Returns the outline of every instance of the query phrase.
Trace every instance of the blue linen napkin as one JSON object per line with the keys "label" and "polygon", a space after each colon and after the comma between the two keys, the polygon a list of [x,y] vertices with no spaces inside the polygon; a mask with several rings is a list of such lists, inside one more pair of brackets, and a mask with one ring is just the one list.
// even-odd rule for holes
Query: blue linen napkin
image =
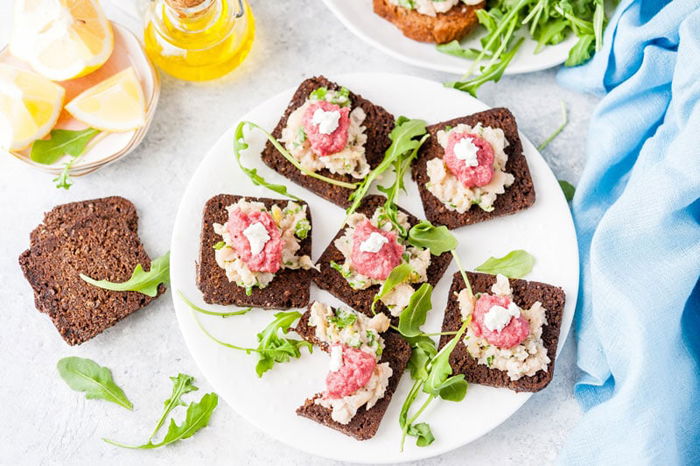
{"label": "blue linen napkin", "polygon": [[563,464],[664,464],[700,464],[700,184],[700,1],[676,0],[672,2],[631,0],[621,1],[606,30],[603,49],[585,66],[560,71],[558,78],[561,84],[578,90],[606,94],[593,115],[587,139],[587,162],[572,205],[578,235],[582,272],[582,283],[575,323],[578,347],[578,365],[582,373],[574,391],[585,413],[579,424],[573,429],[559,459]]}

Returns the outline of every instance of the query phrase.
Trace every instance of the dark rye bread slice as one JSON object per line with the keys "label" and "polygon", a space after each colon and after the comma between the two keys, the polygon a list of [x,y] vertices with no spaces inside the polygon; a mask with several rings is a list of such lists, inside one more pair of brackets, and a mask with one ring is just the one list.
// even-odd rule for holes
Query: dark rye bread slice
{"label": "dark rye bread slice", "polygon": [[[375,168],[382,161],[385,152],[391,144],[389,134],[394,127],[394,116],[380,106],[376,105],[359,95],[350,91],[351,109],[361,107],[367,116],[363,124],[366,128],[367,140],[365,144],[365,153],[367,161],[371,168]],[[303,174],[292,164],[283,157],[268,141],[261,155],[263,162],[274,170],[316,194],[342,207],[349,207],[348,197],[352,193],[351,189],[335,186]],[[305,79],[297,89],[282,117],[272,133],[275,138],[279,139],[291,113],[304,104],[310,93],[322,86],[332,90],[339,90],[342,86],[328,80],[322,76]],[[317,173],[327,177],[350,183],[360,181],[349,175],[342,175],[334,174],[324,168]]]}
{"label": "dark rye bread slice", "polygon": [[[320,272],[314,275],[314,282],[321,288],[328,291],[350,307],[371,317],[372,315],[371,304],[381,285],[375,285],[363,290],[356,290],[352,288],[344,277],[330,266],[331,260],[341,265],[345,260],[343,254],[336,248],[334,241],[344,234],[345,226],[343,226],[330,243],[318,261]],[[435,286],[442,276],[452,260],[452,256],[448,251],[439,256],[431,256],[431,262],[427,271],[428,283]],[[383,205],[386,198],[380,195],[371,195],[366,197],[357,211],[371,218],[376,208]],[[403,209],[398,208],[408,215],[408,221],[411,226],[419,223],[419,219]],[[376,312],[386,312],[389,317],[391,313],[381,301],[375,306]],[[413,284],[415,290],[421,284]],[[392,318],[393,322],[397,318]]]}
{"label": "dark rye bread slice", "polygon": [[[311,278],[314,270],[302,270],[280,269],[268,286],[262,289],[254,287],[250,295],[246,295],[246,290],[235,283],[229,281],[224,270],[216,263],[214,245],[223,239],[213,229],[213,223],[225,224],[228,219],[227,207],[243,198],[263,203],[269,210],[276,203],[282,210],[287,204],[288,200],[261,198],[224,194],[220,194],[208,200],[204,208],[200,244],[199,259],[197,265],[197,286],[202,291],[204,301],[210,304],[249,306],[270,309],[284,309],[305,307],[309,302]],[[306,239],[300,241],[300,248],[296,255],[311,255],[313,227]],[[307,217],[311,224],[311,213],[307,203],[295,201],[299,205],[307,205]]]}
{"label": "dark rye bread slice", "polygon": [[[418,186],[426,216],[431,222],[444,225],[451,229],[480,222],[504,215],[512,214],[529,207],[535,202],[535,191],[527,162],[524,156],[515,118],[507,108],[495,108],[486,111],[432,125],[427,128],[431,137],[421,148],[417,159],[412,168],[412,175]],[[505,171],[514,175],[514,183],[495,199],[493,212],[487,212],[475,205],[463,214],[450,210],[424,186],[429,180],[427,172],[427,162],[435,157],[442,158],[445,152],[437,139],[437,132],[447,126],[455,126],[461,123],[473,126],[480,122],[484,126],[502,129],[509,144],[504,150],[508,157]]]}
{"label": "dark rye bread slice", "polygon": [[[371,409],[367,410],[365,406],[361,407],[348,424],[340,424],[332,419],[330,409],[315,404],[315,400],[323,395],[317,394],[311,398],[306,400],[304,404],[296,410],[297,414],[360,440],[366,440],[374,437],[378,429],[411,355],[410,345],[398,334],[392,331],[387,331],[383,335],[385,346],[380,363],[388,362],[393,371],[383,398],[376,403]],[[306,311],[297,325],[296,331],[302,338],[320,347],[324,351],[328,351],[328,345],[320,342],[316,339],[314,327],[308,325],[310,311]]]}
{"label": "dark rye bread slice", "polygon": [[138,228],[138,216],[134,204],[125,198],[117,196],[112,196],[104,198],[82,201],[59,205],[55,207],[44,215],[43,223],[30,233],[31,244],[33,245],[52,236],[62,233],[78,222],[94,215],[101,217],[120,217],[124,219],[132,231],[137,232]]}
{"label": "dark rye bread slice", "polygon": [[[565,302],[565,294],[561,288],[543,283],[518,279],[510,279],[514,302],[523,308],[528,308],[538,301],[542,303],[548,324],[543,327],[542,339],[550,360],[547,371],[541,370],[534,375],[513,381],[508,377],[507,372],[496,369],[491,369],[479,363],[470,356],[465,345],[461,341],[450,356],[450,362],[455,374],[463,374],[470,383],[499,387],[505,387],[520,392],[536,392],[546,387],[552,379]],[[455,273],[450,291],[442,328],[443,332],[458,330],[462,323],[460,311],[456,296],[465,286],[461,274]],[[474,293],[490,293],[497,276],[488,274],[468,272],[467,274]],[[440,340],[440,349],[447,343],[451,337],[444,334]]]}
{"label": "dark rye bread slice", "polygon": [[[64,340],[71,345],[83,343],[150,303],[154,299],[137,292],[121,292],[104,290],[84,282],[78,275],[82,273],[98,280],[105,279],[114,282],[123,282],[129,279],[138,263],[149,271],[151,262],[140,241],[137,232],[132,229],[128,222],[120,217],[101,217],[92,215],[82,219],[69,228],[62,228],[53,235],[35,244],[20,256],[19,262],[26,278],[34,289],[36,301],[49,316]],[[166,290],[161,284],[159,294]]]}
{"label": "dark rye bread slice", "polygon": [[434,17],[422,14],[415,10],[396,5],[389,0],[373,0],[373,8],[375,13],[394,24],[407,37],[417,41],[442,44],[454,40],[458,40],[465,36],[478,25],[477,10],[485,7],[485,1],[475,5],[466,5],[461,2],[445,13],[439,13]]}

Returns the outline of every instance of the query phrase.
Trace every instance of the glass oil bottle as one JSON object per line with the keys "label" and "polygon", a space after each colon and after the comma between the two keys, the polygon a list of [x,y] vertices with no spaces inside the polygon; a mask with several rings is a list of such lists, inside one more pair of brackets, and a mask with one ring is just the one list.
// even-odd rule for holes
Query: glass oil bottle
{"label": "glass oil bottle", "polygon": [[228,73],[238,66],[248,54],[254,39],[254,17],[246,0],[152,0],[146,16],[146,26],[144,36],[146,52],[156,65],[165,72],[180,79],[192,81],[202,81],[218,78]]}

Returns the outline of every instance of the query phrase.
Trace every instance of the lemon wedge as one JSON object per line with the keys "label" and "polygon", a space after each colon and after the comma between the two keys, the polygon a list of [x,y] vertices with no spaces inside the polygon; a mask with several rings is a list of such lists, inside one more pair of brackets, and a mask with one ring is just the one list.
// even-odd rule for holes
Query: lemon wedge
{"label": "lemon wedge", "polygon": [[101,66],[109,59],[114,47],[113,31],[97,0],[15,0],[14,26],[9,48],[13,55],[28,62],[37,72],[50,79],[60,81],[76,78],[88,74]]}
{"label": "lemon wedge", "polygon": [[65,108],[73,117],[90,126],[105,131],[116,132],[132,130],[141,127],[145,124],[145,101],[142,88],[134,69],[130,67],[116,74],[81,93],[68,103]]}
{"label": "lemon wedge", "polygon": [[42,138],[48,134],[56,123],[61,112],[65,93],[64,88],[40,75],[8,65],[0,64],[0,148],[7,150],[20,150],[30,145],[34,140]]}

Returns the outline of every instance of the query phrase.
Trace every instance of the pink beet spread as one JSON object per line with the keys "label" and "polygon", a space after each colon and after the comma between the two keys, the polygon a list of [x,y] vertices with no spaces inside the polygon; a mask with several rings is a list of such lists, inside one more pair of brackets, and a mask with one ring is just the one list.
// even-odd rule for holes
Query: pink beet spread
{"label": "pink beet spread", "polygon": [[[353,244],[351,256],[351,265],[357,272],[368,277],[379,280],[385,280],[395,266],[400,265],[404,247],[397,242],[397,235],[393,232],[388,232],[380,229],[371,224],[370,220],[363,220],[356,225],[353,237]],[[376,253],[360,251],[360,246],[374,231],[384,236],[389,241],[383,244],[380,250]]]}
{"label": "pink beet spread", "polygon": [[[350,121],[349,118],[350,108],[346,107],[341,107],[335,104],[322,100],[310,104],[306,110],[302,118],[302,123],[307,137],[310,143],[312,151],[319,156],[327,156],[339,152],[346,146],[348,139]],[[319,125],[313,123],[312,119],[315,112],[319,108],[326,112],[333,111],[338,111],[340,115],[337,128],[331,134],[321,134],[319,131]]]}
{"label": "pink beet spread", "polygon": [[[244,213],[239,209],[235,209],[231,211],[226,227],[230,235],[233,242],[232,246],[234,250],[251,271],[276,273],[282,265],[282,256],[283,242],[278,228],[274,221],[268,212],[253,212],[249,214]],[[256,255],[252,255],[249,241],[243,232],[248,226],[259,221],[265,228],[270,238],[265,245],[262,251]]]}
{"label": "pink beet spread", "polygon": [[366,385],[370,379],[376,365],[377,364],[374,356],[361,350],[344,345],[342,345],[342,363],[338,371],[328,373],[326,380],[327,389],[325,397],[335,399],[350,395]]}
{"label": "pink beet spread", "polygon": [[[494,152],[492,147],[489,142],[475,134],[453,131],[449,133],[447,145],[443,159],[450,172],[455,175],[460,182],[467,188],[480,187],[489,184],[493,177],[494,171],[493,165],[494,159]],[[477,155],[478,165],[473,167],[467,165],[465,160],[458,159],[455,153],[455,145],[465,137],[470,138],[473,144],[478,148]]]}
{"label": "pink beet spread", "polygon": [[485,338],[487,342],[497,347],[506,349],[511,348],[519,344],[525,340],[529,333],[529,323],[522,315],[517,318],[513,317],[507,325],[499,332],[489,330],[484,324],[484,317],[492,307],[498,305],[506,308],[510,305],[511,301],[508,297],[483,294],[477,301],[473,314],[472,327],[476,336]]}

